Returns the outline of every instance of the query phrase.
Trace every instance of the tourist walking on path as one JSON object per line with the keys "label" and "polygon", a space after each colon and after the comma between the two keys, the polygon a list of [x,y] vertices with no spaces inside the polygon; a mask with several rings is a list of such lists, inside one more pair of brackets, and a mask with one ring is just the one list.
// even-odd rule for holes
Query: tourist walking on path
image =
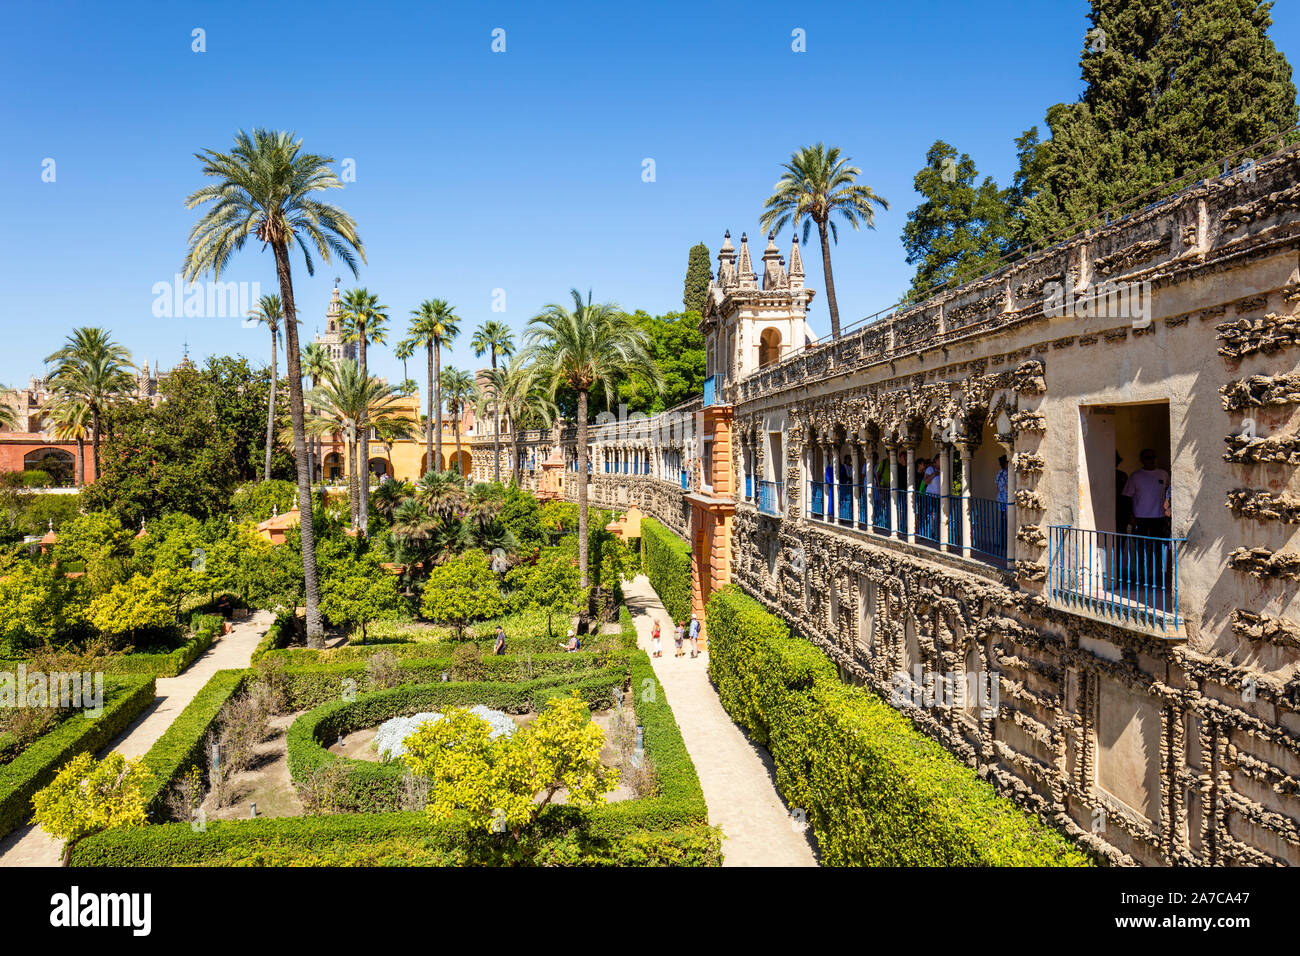
{"label": "tourist walking on path", "polygon": [[683,623],[678,622],[675,627],[674,639],[675,647],[675,657],[679,657],[683,656],[683,647],[684,633],[685,629]]}
{"label": "tourist walking on path", "polygon": [[502,626],[498,624],[495,635],[496,639],[493,651],[494,655],[501,656],[505,654],[505,635]]}
{"label": "tourist walking on path", "polygon": [[695,613],[693,611],[690,621],[689,633],[691,644],[691,658],[697,657],[698,651],[698,639],[700,628],[700,623]]}
{"label": "tourist walking on path", "polygon": [[656,658],[661,657],[661,629],[660,622],[656,619],[653,626],[652,637],[652,656]]}

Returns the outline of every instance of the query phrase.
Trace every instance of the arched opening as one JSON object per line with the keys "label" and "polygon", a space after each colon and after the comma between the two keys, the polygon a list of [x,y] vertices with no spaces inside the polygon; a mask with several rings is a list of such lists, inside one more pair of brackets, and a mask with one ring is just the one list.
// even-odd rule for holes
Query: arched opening
{"label": "arched opening", "polygon": [[391,463],[385,458],[381,457],[372,457],[369,462],[369,470],[372,475],[378,478],[383,478],[384,476],[393,477],[393,472]]}
{"label": "arched opening", "polygon": [[28,452],[24,457],[24,471],[40,471],[49,475],[51,486],[65,486],[73,484],[75,459],[72,454],[61,449],[47,447]]}
{"label": "arched opening", "polygon": [[344,473],[343,463],[341,454],[337,452],[330,452],[324,457],[323,469],[326,480],[333,482],[342,480]]}
{"label": "arched opening", "polygon": [[775,328],[768,328],[761,332],[759,346],[759,367],[762,368],[775,363],[779,360],[781,351],[781,332]]}

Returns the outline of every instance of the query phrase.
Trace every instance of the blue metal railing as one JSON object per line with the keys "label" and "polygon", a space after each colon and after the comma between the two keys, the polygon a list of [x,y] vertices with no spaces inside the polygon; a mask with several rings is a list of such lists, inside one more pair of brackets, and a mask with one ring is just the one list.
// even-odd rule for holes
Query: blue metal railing
{"label": "blue metal railing", "polygon": [[939,496],[929,494],[923,491],[915,492],[916,505],[916,537],[937,543],[939,539],[940,511],[941,505]]}
{"label": "blue metal railing", "polygon": [[686,470],[682,470],[680,473],[680,478],[681,488],[684,490],[689,490],[688,474]]}
{"label": "blue metal railing", "polygon": [[865,482],[857,488],[858,506],[858,527],[861,529],[866,529],[870,527],[872,514],[871,505],[867,491]]}
{"label": "blue metal railing", "polygon": [[1007,557],[1007,503],[995,500],[970,497],[972,538],[971,551],[1003,560]]}
{"label": "blue metal railing", "polygon": [[947,542],[950,548],[957,549],[962,546],[962,514],[961,510],[963,500],[960,495],[950,495],[945,497],[948,503],[948,517]]}
{"label": "blue metal railing", "polygon": [[893,495],[896,524],[898,531],[902,533],[909,528],[914,532],[916,528],[908,523],[908,514],[909,510],[908,493],[906,489],[902,489]]}
{"label": "blue metal railing", "polygon": [[767,481],[759,481],[758,486],[758,509],[761,513],[777,516],[781,516],[781,499],[783,492],[783,482]]}
{"label": "blue metal railing", "polygon": [[1049,580],[1052,597],[1057,603],[1114,621],[1159,629],[1164,632],[1181,629],[1182,620],[1178,613],[1178,555],[1186,539],[1112,533],[1065,526],[1051,526],[1049,544]]}
{"label": "blue metal railing", "polygon": [[841,523],[851,523],[853,516],[853,485],[841,483],[836,486],[837,508],[837,517]]}
{"label": "blue metal railing", "polygon": [[810,491],[810,513],[812,517],[819,518],[825,517],[826,483],[823,482],[809,481]]}
{"label": "blue metal railing", "polygon": [[753,496],[752,489],[753,479],[752,475],[745,475],[744,494],[745,500],[752,500]]}
{"label": "blue metal railing", "polygon": [[703,388],[703,407],[708,407],[714,405],[715,401],[715,376],[709,376],[704,379]]}
{"label": "blue metal railing", "polygon": [[872,526],[877,532],[888,534],[892,531],[891,510],[891,491],[889,487],[878,487],[873,488],[872,499]]}

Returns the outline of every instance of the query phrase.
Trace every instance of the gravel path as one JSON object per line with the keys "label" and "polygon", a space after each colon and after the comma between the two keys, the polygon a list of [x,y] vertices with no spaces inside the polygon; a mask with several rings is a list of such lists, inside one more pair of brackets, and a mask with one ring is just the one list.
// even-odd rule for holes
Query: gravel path
{"label": "gravel path", "polygon": [[653,620],[660,620],[664,657],[650,660],[663,687],[698,773],[709,810],[710,823],[723,829],[724,866],[817,866],[810,832],[794,819],[776,790],[774,767],[765,749],[751,742],[727,715],[707,674],[708,656],[673,658],[672,625],[670,617],[644,575],[624,586],[625,599],[636,624],[639,646],[649,653]]}

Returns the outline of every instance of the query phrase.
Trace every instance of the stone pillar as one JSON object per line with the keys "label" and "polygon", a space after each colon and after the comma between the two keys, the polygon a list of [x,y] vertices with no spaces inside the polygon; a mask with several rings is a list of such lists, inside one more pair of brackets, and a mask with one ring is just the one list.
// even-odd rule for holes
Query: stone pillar
{"label": "stone pillar", "polygon": [[1008,459],[1006,518],[1006,558],[1008,568],[1012,568],[1016,559],[1017,545],[1016,533],[1018,529],[1016,514],[1015,497],[1018,483],[1013,443],[1002,444]]}
{"label": "stone pillar", "polygon": [[913,515],[913,506],[916,500],[915,475],[915,464],[916,450],[915,445],[907,445],[906,453],[905,504],[903,510],[903,522],[905,526],[905,539],[910,543],[915,543],[916,522]]}
{"label": "stone pillar", "polygon": [[949,544],[948,528],[952,519],[950,512],[952,473],[951,463],[952,445],[941,445],[940,458],[940,491],[939,540],[941,550],[948,551],[953,550]]}
{"label": "stone pillar", "polygon": [[863,507],[863,496],[862,492],[863,482],[862,466],[863,456],[860,443],[856,439],[852,443],[852,499],[853,505],[851,513],[855,524],[859,524],[864,520]]}
{"label": "stone pillar", "polygon": [[961,459],[962,489],[960,501],[962,544],[961,552],[963,557],[970,558],[972,554],[972,518],[971,509],[972,469],[973,447],[967,444],[958,445]]}
{"label": "stone pillar", "polygon": [[863,477],[864,490],[865,516],[868,528],[871,529],[873,520],[872,511],[874,504],[875,478],[877,463],[877,452],[874,441],[871,445],[867,469]]}

